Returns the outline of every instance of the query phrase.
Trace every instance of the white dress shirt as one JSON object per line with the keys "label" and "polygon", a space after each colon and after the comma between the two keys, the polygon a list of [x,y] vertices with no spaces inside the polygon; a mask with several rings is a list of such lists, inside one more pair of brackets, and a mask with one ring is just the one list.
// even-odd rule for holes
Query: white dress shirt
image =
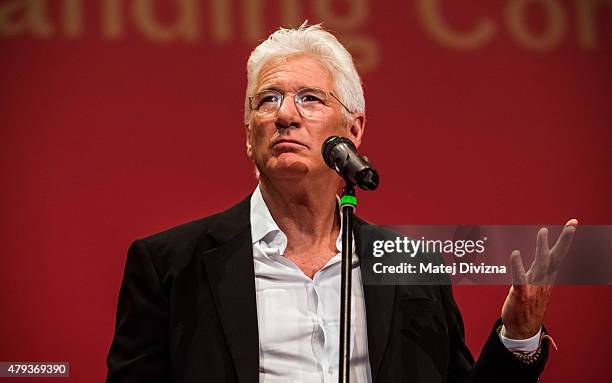
{"label": "white dress shirt", "polygon": [[[255,279],[259,340],[259,381],[263,383],[310,382],[325,383],[338,382],[341,254],[341,233],[336,240],[336,254],[311,279],[292,261],[283,256],[287,243],[287,237],[279,228],[271,215],[258,186],[251,197],[250,216]],[[359,262],[353,246],[350,371],[350,380],[354,383],[368,383],[372,381],[368,352],[365,304]],[[499,336],[505,346],[512,350],[533,351],[538,348],[540,336],[539,332],[532,338],[525,340],[514,340]]]}
{"label": "white dress shirt", "polygon": [[[310,382],[338,382],[341,254],[341,235],[336,242],[337,253],[311,278],[305,275],[295,263],[283,256],[287,243],[287,237],[279,228],[270,213],[257,187],[251,198],[251,208],[250,212],[254,262],[259,338],[259,354],[260,360],[259,381],[263,383]],[[360,269],[357,256],[353,251],[351,320],[350,381],[356,383],[371,383],[371,376],[367,343],[366,315]]]}

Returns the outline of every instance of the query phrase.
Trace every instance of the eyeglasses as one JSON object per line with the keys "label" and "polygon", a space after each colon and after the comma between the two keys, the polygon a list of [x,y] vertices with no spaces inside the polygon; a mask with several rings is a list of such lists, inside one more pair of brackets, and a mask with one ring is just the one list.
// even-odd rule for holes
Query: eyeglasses
{"label": "eyeglasses", "polygon": [[329,106],[330,96],[341,104],[348,113],[352,113],[332,92],[328,92],[317,88],[303,88],[295,92],[286,92],[282,93],[276,90],[265,90],[260,92],[249,98],[250,105],[250,109],[262,117],[267,117],[276,115],[283,102],[285,95],[290,94],[294,94],[294,102],[298,111],[302,117],[307,118],[317,117],[323,111],[325,107]]}

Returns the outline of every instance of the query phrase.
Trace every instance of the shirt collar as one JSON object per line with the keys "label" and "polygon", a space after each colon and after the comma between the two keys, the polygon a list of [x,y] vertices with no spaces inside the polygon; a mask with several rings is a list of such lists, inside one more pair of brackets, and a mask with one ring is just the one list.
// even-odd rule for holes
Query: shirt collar
{"label": "shirt collar", "polygon": [[282,232],[273,218],[262,196],[259,185],[258,185],[253,193],[251,197],[250,211],[252,243],[256,243],[263,239],[270,233],[277,232]]}

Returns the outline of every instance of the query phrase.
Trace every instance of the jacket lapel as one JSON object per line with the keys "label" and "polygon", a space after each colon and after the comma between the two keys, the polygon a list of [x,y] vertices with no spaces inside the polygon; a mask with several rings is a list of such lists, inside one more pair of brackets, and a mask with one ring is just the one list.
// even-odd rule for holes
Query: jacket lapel
{"label": "jacket lapel", "polygon": [[[373,382],[377,382],[377,377],[387,345],[394,305],[395,295],[396,290],[395,285],[363,285],[366,313],[368,341],[368,350]],[[354,226],[355,242],[357,253],[361,257],[368,256],[361,253],[361,226],[369,224],[356,217]],[[363,268],[360,269],[363,277],[364,272]],[[362,277],[363,280],[367,279]]]}
{"label": "jacket lapel", "polygon": [[259,347],[254,270],[250,224],[250,196],[233,208],[223,213],[209,231],[209,235],[219,245],[202,254],[203,264],[214,298],[218,313],[237,373],[240,382],[257,382],[259,374]]}

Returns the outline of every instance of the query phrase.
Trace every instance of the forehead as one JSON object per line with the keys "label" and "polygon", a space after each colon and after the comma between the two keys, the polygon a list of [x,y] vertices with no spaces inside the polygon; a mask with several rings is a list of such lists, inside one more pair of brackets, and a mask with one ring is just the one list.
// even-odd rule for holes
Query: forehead
{"label": "forehead", "polygon": [[305,87],[310,87],[319,88],[333,92],[333,84],[331,76],[328,69],[317,59],[303,55],[296,56],[287,56],[271,60],[263,66],[257,78],[256,91],[271,88],[286,91],[296,91]]}

